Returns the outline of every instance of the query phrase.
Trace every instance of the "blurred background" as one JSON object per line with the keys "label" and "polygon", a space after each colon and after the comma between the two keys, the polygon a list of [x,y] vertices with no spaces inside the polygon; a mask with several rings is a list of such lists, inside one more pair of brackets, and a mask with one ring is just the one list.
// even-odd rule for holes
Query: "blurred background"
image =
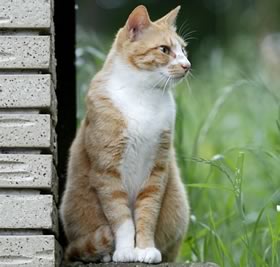
{"label": "blurred background", "polygon": [[276,212],[276,206],[280,204],[280,21],[280,0],[222,0],[176,1],[148,0],[144,1],[112,0],[76,0],[77,25],[76,56],[77,80],[77,126],[84,115],[84,99],[90,80],[101,67],[118,29],[124,25],[129,14],[137,5],[144,4],[148,9],[152,20],[156,20],[178,5],[182,6],[177,22],[177,29],[189,44],[188,48],[189,58],[192,64],[192,70],[188,78],[179,84],[174,92],[177,102],[176,136],[175,141],[182,177],[189,193],[192,210],[191,225],[182,247],[178,261],[212,261],[222,266],[255,266],[280,267],[280,212]]}

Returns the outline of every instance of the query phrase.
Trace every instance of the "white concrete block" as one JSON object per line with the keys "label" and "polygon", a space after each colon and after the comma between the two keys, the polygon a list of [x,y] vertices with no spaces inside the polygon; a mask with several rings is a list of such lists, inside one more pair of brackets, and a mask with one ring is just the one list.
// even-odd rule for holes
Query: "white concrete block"
{"label": "white concrete block", "polygon": [[60,266],[59,246],[53,235],[44,236],[40,235],[32,235],[30,236],[0,236],[0,267],[51,267]]}
{"label": "white concrete block", "polygon": [[57,211],[56,207],[55,207],[52,195],[42,195],[30,193],[25,193],[21,192],[17,193],[0,192],[0,229],[10,230],[15,229],[38,229],[51,230],[56,233],[58,232]]}
{"label": "white concrete block", "polygon": [[3,28],[50,28],[51,24],[51,18],[52,14],[51,5],[51,0],[27,0],[29,1],[23,0],[0,0],[0,27]]}
{"label": "white concrete block", "polygon": [[21,154],[0,154],[0,188],[16,188],[39,189],[43,189],[47,191],[57,192],[57,179],[55,171],[53,164],[53,159],[52,155],[43,155]]}
{"label": "white concrete block", "polygon": [[49,69],[50,65],[50,36],[7,36],[3,35],[5,36],[0,36],[0,69]]}
{"label": "white concrete block", "polygon": [[42,114],[0,114],[0,148],[26,148],[30,147],[35,148],[50,148],[52,145],[52,133],[51,120],[50,115]]}
{"label": "white concrete block", "polygon": [[52,104],[52,87],[51,76],[48,74],[44,75],[0,75],[0,108],[32,108],[49,109]]}

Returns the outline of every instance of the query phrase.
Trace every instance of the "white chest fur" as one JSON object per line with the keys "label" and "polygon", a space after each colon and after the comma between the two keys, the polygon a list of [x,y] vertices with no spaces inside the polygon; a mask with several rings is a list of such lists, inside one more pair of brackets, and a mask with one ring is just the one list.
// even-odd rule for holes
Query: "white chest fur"
{"label": "white chest fur", "polygon": [[121,164],[120,169],[125,188],[128,191],[131,203],[133,203],[137,194],[148,177],[154,164],[154,160],[156,155],[161,133],[165,130],[172,130],[174,125],[175,115],[175,105],[172,94],[167,89],[165,93],[160,89],[148,88],[133,81],[129,82],[129,76],[127,80],[119,79],[113,79],[109,82],[108,93],[114,105],[123,115],[127,123],[127,127],[125,134],[128,140]]}

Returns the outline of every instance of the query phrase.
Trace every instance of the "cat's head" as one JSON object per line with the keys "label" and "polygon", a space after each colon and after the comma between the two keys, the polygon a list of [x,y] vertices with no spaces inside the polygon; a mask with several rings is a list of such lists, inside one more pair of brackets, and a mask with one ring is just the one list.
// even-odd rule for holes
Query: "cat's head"
{"label": "cat's head", "polygon": [[141,6],[136,7],[129,16],[124,27],[120,29],[116,39],[115,46],[116,51],[131,67],[151,74],[155,80],[166,79],[171,78],[176,81],[184,77],[189,70],[191,65],[187,58],[187,54],[185,49],[186,45],[184,41],[176,32],[176,18],[180,8],[179,6],[171,11],[166,15],[158,20],[153,22],[150,19],[146,8],[142,4]]}

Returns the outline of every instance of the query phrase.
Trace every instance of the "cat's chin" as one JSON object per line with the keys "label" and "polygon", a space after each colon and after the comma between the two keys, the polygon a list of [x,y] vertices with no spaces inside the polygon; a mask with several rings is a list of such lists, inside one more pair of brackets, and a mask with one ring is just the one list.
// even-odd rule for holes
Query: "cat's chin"
{"label": "cat's chin", "polygon": [[185,75],[179,75],[181,76],[177,75],[179,76],[170,76],[170,82],[171,80],[170,88],[173,88],[177,85],[182,82],[185,77]]}
{"label": "cat's chin", "polygon": [[185,76],[186,75],[182,75],[184,76],[172,77],[173,82],[176,84],[183,80]]}
{"label": "cat's chin", "polygon": [[165,91],[165,92],[173,88],[182,81],[185,76],[186,75],[169,76],[163,75],[165,78],[166,79],[156,86],[153,87],[153,89],[157,88],[157,89]]}
{"label": "cat's chin", "polygon": [[178,74],[176,75],[170,75],[170,78],[176,81],[177,80],[178,81],[183,79],[186,75],[187,74]]}
{"label": "cat's chin", "polygon": [[169,79],[174,81],[177,82],[183,79],[186,75],[184,72],[184,74],[168,75],[161,72],[162,73],[160,73],[162,77],[166,78],[167,81]]}

